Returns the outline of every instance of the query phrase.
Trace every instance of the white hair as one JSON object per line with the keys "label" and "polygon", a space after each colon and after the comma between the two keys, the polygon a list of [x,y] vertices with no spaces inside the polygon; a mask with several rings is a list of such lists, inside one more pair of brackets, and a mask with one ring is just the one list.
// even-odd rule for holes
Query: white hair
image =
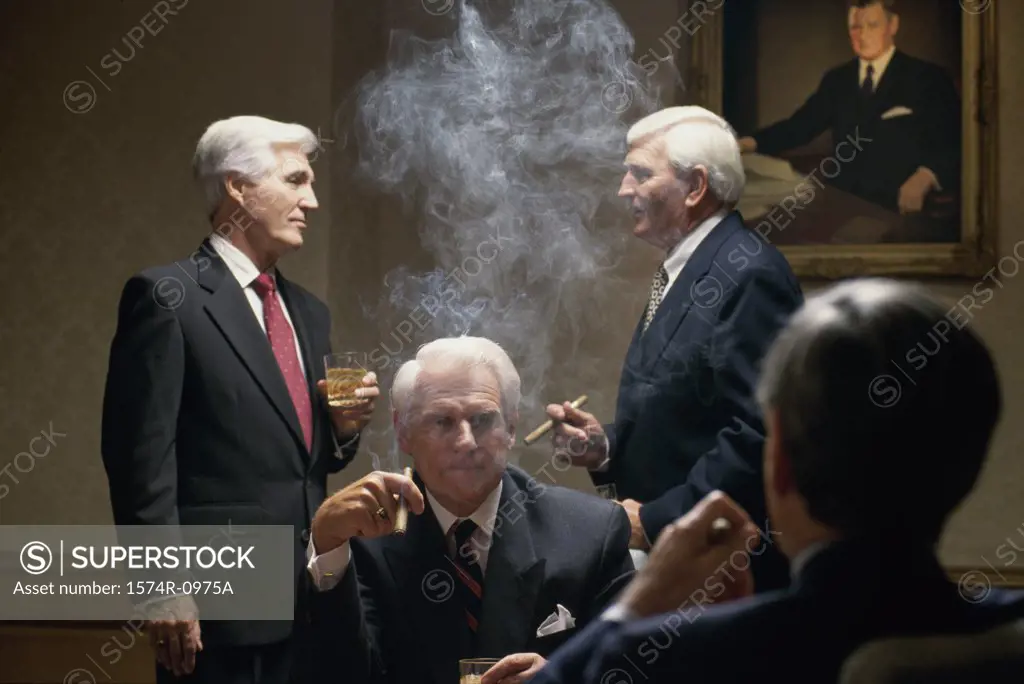
{"label": "white hair", "polygon": [[735,205],[741,196],[745,183],[745,176],[739,144],[734,130],[723,118],[704,108],[697,106],[678,106],[661,110],[644,118],[632,126],[627,134],[627,145],[631,147],[643,138],[655,134],[663,138],[669,161],[679,174],[690,173],[697,165],[707,168],[709,188],[714,196],[728,205]]}
{"label": "white hair", "polygon": [[503,412],[507,418],[516,419],[521,395],[521,383],[519,374],[508,355],[500,345],[488,339],[480,337],[462,336],[437,339],[420,347],[415,359],[405,362],[396,373],[391,387],[390,396],[392,409],[403,419],[409,410],[421,370],[444,370],[454,368],[464,368],[481,365],[491,370],[499,382]]}
{"label": "white hair", "polygon": [[298,123],[285,123],[257,116],[237,116],[215,122],[208,127],[198,142],[193,160],[193,172],[204,193],[209,214],[213,215],[226,196],[225,182],[229,174],[236,174],[251,182],[256,182],[270,175],[278,164],[273,145],[298,145],[306,155],[319,147],[318,137],[308,128]]}

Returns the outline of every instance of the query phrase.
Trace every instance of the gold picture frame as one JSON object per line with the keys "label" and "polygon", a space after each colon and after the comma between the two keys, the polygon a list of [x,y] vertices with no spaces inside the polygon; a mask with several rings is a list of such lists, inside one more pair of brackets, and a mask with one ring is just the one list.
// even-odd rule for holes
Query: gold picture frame
{"label": "gold picture frame", "polygon": [[[798,276],[828,279],[867,275],[937,277],[946,276],[979,277],[994,268],[997,258],[998,199],[997,140],[997,80],[996,3],[989,3],[984,11],[977,13],[963,12],[961,64],[962,82],[962,145],[960,241],[944,243],[888,243],[853,245],[828,244],[780,246]],[[680,0],[680,11],[700,18],[700,27],[691,34],[687,51],[682,57],[689,60],[684,68],[686,91],[680,93],[680,102],[699,105],[721,114],[723,109],[723,11],[709,11],[710,5],[703,0]]]}

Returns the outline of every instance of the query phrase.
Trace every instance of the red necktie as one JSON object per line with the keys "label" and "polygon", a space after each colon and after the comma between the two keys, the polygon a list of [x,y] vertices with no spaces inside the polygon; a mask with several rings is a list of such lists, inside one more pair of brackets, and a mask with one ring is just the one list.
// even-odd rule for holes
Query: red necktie
{"label": "red necktie", "polygon": [[475,634],[477,630],[482,608],[483,574],[481,566],[470,545],[470,537],[478,527],[471,519],[464,519],[453,524],[448,534],[454,538],[454,553],[451,559],[459,581],[458,590],[463,602],[466,619],[471,631]]}
{"label": "red necktie", "polygon": [[298,416],[303,432],[307,449],[311,450],[313,429],[311,401],[307,384],[299,360],[292,328],[289,324],[276,293],[275,283],[271,275],[263,273],[253,283],[253,287],[262,300],[267,334]]}

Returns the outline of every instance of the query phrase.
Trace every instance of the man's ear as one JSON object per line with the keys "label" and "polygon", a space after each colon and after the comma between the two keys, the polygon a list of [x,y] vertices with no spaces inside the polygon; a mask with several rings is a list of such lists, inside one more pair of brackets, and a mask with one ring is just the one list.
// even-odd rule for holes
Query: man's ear
{"label": "man's ear", "polygon": [[406,431],[404,427],[403,421],[400,420],[398,411],[392,408],[392,421],[398,445],[401,452],[406,454],[410,453]]}
{"label": "man's ear", "polygon": [[895,36],[897,34],[899,27],[899,14],[893,14],[890,18],[890,31],[892,36]]}
{"label": "man's ear", "polygon": [[795,490],[795,484],[790,457],[783,445],[784,437],[779,416],[776,410],[770,409],[766,416],[768,436],[765,443],[765,457],[766,481],[770,482],[775,494],[780,496],[788,494]]}
{"label": "man's ear", "polygon": [[688,184],[688,190],[685,201],[687,206],[694,207],[698,205],[708,193],[709,189],[709,178],[707,169],[702,166],[697,166],[690,172],[689,177],[686,181]]}
{"label": "man's ear", "polygon": [[224,180],[226,194],[240,205],[244,205],[244,188],[245,182],[237,173],[229,173]]}

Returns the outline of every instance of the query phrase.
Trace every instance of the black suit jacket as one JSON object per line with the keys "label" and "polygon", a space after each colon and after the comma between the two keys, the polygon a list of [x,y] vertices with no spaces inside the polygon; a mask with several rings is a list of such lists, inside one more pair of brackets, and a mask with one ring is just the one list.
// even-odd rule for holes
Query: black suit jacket
{"label": "black suit jacket", "polygon": [[[808,143],[826,130],[832,133],[835,162],[830,162],[816,174],[821,180],[895,211],[900,187],[921,165],[932,170],[944,191],[958,193],[960,178],[960,102],[951,79],[941,67],[896,50],[871,97],[865,104],[860,94],[858,58],[826,72],[818,88],[792,116],[754,133],[758,153],[775,155]],[[882,115],[895,107],[905,107],[913,113],[882,120]]]}
{"label": "black suit jacket", "polygon": [[[347,445],[341,456],[336,455],[329,414],[314,385],[324,377],[323,356],[329,352],[329,309],[312,294],[278,274],[277,283],[297,333],[314,409],[313,451],[307,450],[296,412],[269,343],[239,283],[207,240],[192,256],[172,264],[147,269],[129,279],[121,295],[116,332],[112,342],[103,406],[102,449],[115,525],[293,525],[295,530],[296,592],[305,578],[305,548],[310,518],[325,497],[327,473],[341,470],[355,453],[356,442]],[[288,637],[292,622],[203,622],[204,645],[269,643]]]}
{"label": "black suit jacket", "polygon": [[[606,426],[611,453],[609,471],[591,474],[596,485],[614,482],[619,498],[641,501],[641,522],[652,543],[664,527],[688,511],[708,493],[718,488],[737,500],[763,529],[768,526],[763,498],[762,457],[764,426],[753,394],[762,356],[787,319],[803,302],[801,288],[783,254],[745,226],[739,213],[731,212],[703,239],[668,291],[646,334],[638,323],[621,375],[614,425]],[[754,569],[758,590],[786,585],[789,579],[785,561],[774,548],[758,559]]]}
{"label": "black suit jacket", "polygon": [[[505,474],[493,539],[486,566],[482,612],[475,645],[472,641],[454,585],[456,580],[439,523],[429,507],[421,516],[411,516],[406,536],[351,541],[352,560],[338,586],[328,592],[310,594],[310,622],[299,640],[296,681],[330,681],[340,676],[352,684],[367,682],[398,684],[448,684],[459,681],[458,659],[476,657],[499,657],[518,652],[536,652],[545,657],[599,614],[631,577],[633,566],[628,552],[629,522],[622,508],[597,497],[559,487],[543,485],[511,465]],[[576,629],[538,638],[536,630],[560,603],[576,618]]]}
{"label": "black suit jacket", "polygon": [[948,579],[930,549],[911,549],[904,541],[885,545],[868,542],[844,542],[825,549],[811,559],[790,588],[685,613],[673,613],[632,622],[594,624],[564,647],[533,680],[533,684],[566,684],[579,682],[684,681],[688,684],[746,684],[753,681],[776,680],[794,684],[820,684],[836,681],[843,663],[857,648],[871,640],[887,637],[978,632],[1024,616],[1024,593],[994,590],[977,603],[968,602]]}

